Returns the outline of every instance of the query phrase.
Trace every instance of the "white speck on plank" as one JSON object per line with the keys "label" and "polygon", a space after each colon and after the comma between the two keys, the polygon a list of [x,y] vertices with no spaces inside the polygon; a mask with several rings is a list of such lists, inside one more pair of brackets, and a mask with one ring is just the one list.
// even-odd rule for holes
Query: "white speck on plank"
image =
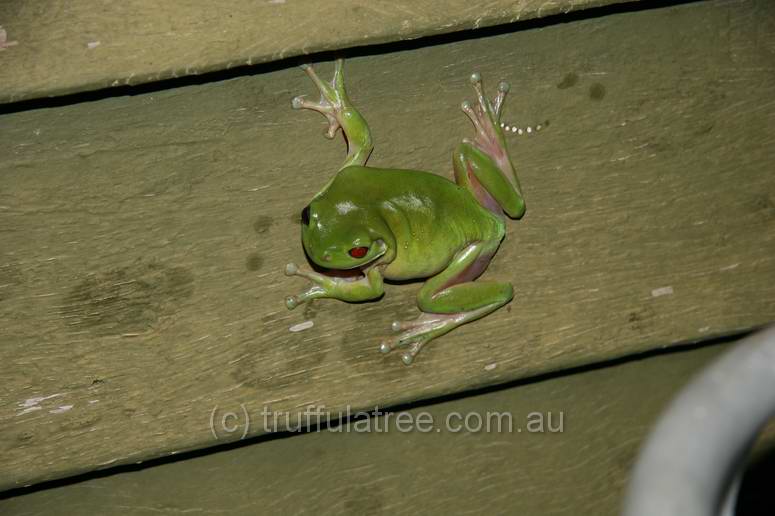
{"label": "white speck on plank", "polygon": [[42,407],[36,405],[36,406],[29,407],[22,410],[18,413],[17,412],[17,416],[23,415],[24,414],[42,409]]}
{"label": "white speck on plank", "polygon": [[0,25],[0,51],[1,51],[9,47],[17,45],[19,41],[7,41],[7,33],[5,29]]}
{"label": "white speck on plank", "polygon": [[49,413],[56,414],[58,414],[66,412],[73,408],[73,405],[63,405],[51,410],[49,410]]}
{"label": "white speck on plank", "polygon": [[298,324],[294,325],[289,328],[289,331],[294,332],[298,332],[306,330],[313,327],[314,325],[314,321],[310,320],[309,320]]}
{"label": "white speck on plank", "polygon": [[32,412],[37,411],[42,409],[40,403],[46,400],[62,396],[64,394],[58,393],[46,396],[38,396],[30,398],[22,402],[17,403],[17,405],[21,410],[16,414],[19,416]]}
{"label": "white speck on plank", "polygon": [[18,406],[24,408],[29,408],[37,405],[41,402],[49,399],[57,397],[62,396],[62,393],[52,394],[53,395],[33,397],[28,399],[23,402],[18,403]]}
{"label": "white speck on plank", "polygon": [[651,294],[654,298],[667,295],[671,295],[675,292],[674,291],[672,286],[667,286],[658,288],[652,290]]}
{"label": "white speck on plank", "polygon": [[491,363],[484,366],[484,370],[489,371],[491,371],[497,368],[497,362],[495,363]]}
{"label": "white speck on plank", "polygon": [[89,49],[93,49],[99,46],[102,43],[99,41],[92,41],[87,43],[87,48]]}
{"label": "white speck on plank", "polygon": [[723,267],[718,270],[722,271],[726,271],[735,269],[741,264],[737,263],[735,263],[728,266]]}

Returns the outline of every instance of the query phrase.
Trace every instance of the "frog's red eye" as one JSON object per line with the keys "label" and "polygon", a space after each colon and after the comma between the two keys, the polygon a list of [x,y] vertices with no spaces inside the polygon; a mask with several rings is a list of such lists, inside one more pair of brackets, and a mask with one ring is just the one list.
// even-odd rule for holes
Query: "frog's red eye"
{"label": "frog's red eye", "polygon": [[364,257],[367,253],[369,248],[367,247],[354,247],[349,250],[349,254],[353,257],[356,258],[360,258]]}

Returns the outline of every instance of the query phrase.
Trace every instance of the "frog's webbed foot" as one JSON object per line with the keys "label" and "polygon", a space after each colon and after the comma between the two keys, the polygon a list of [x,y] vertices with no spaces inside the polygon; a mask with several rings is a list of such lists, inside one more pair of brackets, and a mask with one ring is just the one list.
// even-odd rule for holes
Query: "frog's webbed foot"
{"label": "frog's webbed foot", "polygon": [[320,94],[320,100],[316,102],[311,101],[302,96],[298,96],[292,99],[292,108],[297,109],[309,109],[323,114],[329,123],[325,134],[329,139],[334,138],[338,129],[342,128],[348,147],[348,155],[342,168],[352,165],[364,165],[373,149],[373,145],[370,131],[366,122],[347,96],[344,85],[343,60],[339,58],[335,64],[335,70],[332,80],[328,82],[321,79],[310,64],[305,64],[301,66],[316,86]]}
{"label": "frog's webbed foot", "polygon": [[327,275],[290,263],[286,265],[285,272],[286,276],[299,276],[309,280],[313,283],[306,291],[294,296],[288,296],[285,302],[288,309],[292,309],[300,304],[312,299],[321,298],[333,298],[351,302],[364,301],[377,298],[384,293],[382,276],[379,270],[373,267],[368,269],[362,274],[347,276]]}
{"label": "frog's webbed foot", "polygon": [[330,83],[323,81],[317,74],[312,66],[308,64],[301,65],[302,68],[317,86],[321,96],[319,102],[314,102],[306,99],[302,96],[297,96],[292,99],[292,107],[295,109],[309,109],[323,114],[326,118],[329,124],[326,133],[326,138],[333,139],[337,131],[341,126],[338,117],[342,110],[343,100],[344,95],[341,64],[341,59],[337,63],[334,77]]}
{"label": "frog's webbed foot", "polygon": [[422,313],[417,319],[402,322],[394,321],[391,326],[392,331],[399,333],[395,336],[383,339],[379,348],[382,353],[388,353],[397,348],[402,347],[407,348],[400,356],[405,365],[410,365],[415,357],[428,342],[447,333],[457,327],[470,321],[483,317],[498,308],[503,303],[495,303],[465,312],[443,314],[439,313]]}
{"label": "frog's webbed foot", "polygon": [[498,92],[492,102],[484,94],[480,73],[474,73],[469,77],[477,95],[477,101],[474,106],[468,101],[463,101],[460,107],[473,123],[476,133],[472,143],[485,153],[497,159],[506,153],[503,141],[503,132],[500,123],[505,98],[510,88],[508,83],[501,81],[498,86]]}
{"label": "frog's webbed foot", "polygon": [[288,263],[284,271],[286,276],[298,276],[306,278],[313,282],[313,285],[303,292],[297,295],[287,296],[285,300],[286,307],[290,310],[307,301],[319,297],[323,297],[327,291],[317,283],[322,275],[313,271],[299,268],[295,263]]}
{"label": "frog's webbed foot", "polygon": [[476,72],[469,77],[477,96],[476,104],[465,101],[461,104],[461,108],[475,126],[474,139],[465,139],[452,156],[456,182],[473,193],[481,205],[500,217],[505,212],[510,218],[519,218],[524,214],[525,206],[517,176],[507,150],[505,138],[500,119],[509,86],[505,81],[498,84],[498,92],[492,101],[485,96],[480,75]]}

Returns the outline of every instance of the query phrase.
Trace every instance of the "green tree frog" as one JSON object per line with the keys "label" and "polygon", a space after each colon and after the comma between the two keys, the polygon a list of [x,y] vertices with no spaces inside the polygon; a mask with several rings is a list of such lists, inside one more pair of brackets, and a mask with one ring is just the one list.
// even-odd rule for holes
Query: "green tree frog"
{"label": "green tree frog", "polygon": [[430,172],[369,167],[365,166],[373,147],[372,137],[365,119],[350,101],[344,87],[343,62],[337,59],[331,82],[322,80],[310,65],[301,66],[317,87],[322,98],[316,103],[299,95],[292,100],[292,108],[317,111],[328,119],[327,137],[332,139],[341,127],[348,146],[346,159],[337,173],[301,211],[301,239],[307,257],[322,269],[348,271],[354,275],[329,275],[288,263],[284,274],[304,277],[314,283],[306,291],[285,299],[288,310],[315,298],[333,298],[350,302],[373,300],[383,295],[383,280],[404,280],[428,278],[417,295],[417,305],[422,313],[416,320],[391,323],[394,335],[381,341],[380,350],[386,353],[402,347],[402,361],[409,366],[425,344],[461,325],[488,315],[513,299],[513,289],[510,283],[473,281],[485,270],[505,235],[505,217],[520,218],[525,212],[525,204],[518,180],[507,150],[500,119],[509,84],[501,82],[492,101],[485,96],[480,76],[477,72],[469,76],[477,97],[476,103],[463,102],[460,107],[474,125],[474,137],[463,139],[453,154],[454,182]]}

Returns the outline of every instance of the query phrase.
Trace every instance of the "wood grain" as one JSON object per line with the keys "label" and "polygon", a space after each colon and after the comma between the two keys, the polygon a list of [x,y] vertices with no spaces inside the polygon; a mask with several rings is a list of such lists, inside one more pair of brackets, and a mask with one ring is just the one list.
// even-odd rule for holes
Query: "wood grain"
{"label": "wood grain", "polygon": [[[395,53],[354,58],[346,63],[351,96],[368,118],[376,138],[375,165],[426,169],[450,176],[450,151],[471,129],[457,105],[472,94],[467,77],[472,70],[480,71],[491,89],[501,76],[514,84],[505,117],[523,125],[551,122],[540,134],[511,139],[527,201],[527,217],[514,223],[485,277],[513,282],[518,295],[508,308],[459,329],[424,350],[414,365],[406,368],[395,354],[381,355],[376,349],[392,320],[414,316],[417,284],[389,286],[383,301],[354,305],[325,300],[288,313],[283,296],[305,287],[304,281],[281,274],[286,261],[303,261],[297,226],[298,212],[338,166],[344,154],[343,143],[324,140],[322,117],[290,110],[290,97],[313,90],[298,68],[178,89],[19,113],[0,118],[0,338],[0,489],[239,439],[241,432],[214,437],[209,424],[227,412],[294,411],[313,404],[336,410],[393,405],[743,330],[775,320],[775,123],[775,20],[771,2],[707,2],[614,16]],[[296,333],[288,329],[309,319],[315,327]],[[263,433],[261,426],[250,425],[248,436]]]}
{"label": "wood grain", "polygon": [[[189,513],[358,515],[367,514],[534,514],[562,516],[619,514],[625,487],[642,442],[667,403],[690,378],[729,347],[724,345],[665,355],[398,412],[329,429],[262,442],[186,460],[172,462],[0,500],[0,512],[7,516],[21,516],[120,513],[127,516]],[[758,457],[771,453],[775,433],[761,439]],[[527,421],[547,421],[544,431],[528,431]],[[419,429],[410,430],[409,421],[420,422]]]}
{"label": "wood grain", "polygon": [[205,0],[162,2],[151,0],[126,0],[121,2],[84,0],[1,0],[0,5],[0,22],[13,46],[0,47],[0,103],[120,86],[134,85],[166,79],[190,76],[322,51],[403,40],[542,17],[631,0],[492,0],[485,3],[473,3],[467,0],[402,0],[398,1],[348,0],[232,0],[222,5]]}

